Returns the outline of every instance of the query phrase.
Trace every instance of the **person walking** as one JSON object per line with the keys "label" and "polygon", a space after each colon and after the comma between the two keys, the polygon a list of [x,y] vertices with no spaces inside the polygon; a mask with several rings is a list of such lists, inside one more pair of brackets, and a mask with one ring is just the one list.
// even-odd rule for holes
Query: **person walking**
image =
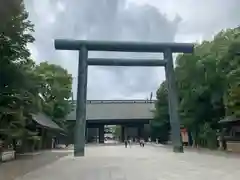
{"label": "person walking", "polygon": [[149,143],[151,143],[151,137],[149,137],[148,140]]}
{"label": "person walking", "polygon": [[124,140],[125,148],[127,148],[128,142],[126,139]]}
{"label": "person walking", "polygon": [[142,147],[146,146],[145,145],[145,141],[146,140],[142,139]]}
{"label": "person walking", "polygon": [[143,147],[144,147],[145,144],[144,139],[140,139],[140,146]]}
{"label": "person walking", "polygon": [[131,148],[132,141],[131,138],[129,138],[128,143],[129,147]]}

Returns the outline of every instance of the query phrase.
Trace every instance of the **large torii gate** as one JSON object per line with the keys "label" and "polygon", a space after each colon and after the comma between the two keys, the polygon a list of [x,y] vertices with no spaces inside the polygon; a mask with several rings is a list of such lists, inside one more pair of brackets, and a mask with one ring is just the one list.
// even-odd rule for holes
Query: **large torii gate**
{"label": "large torii gate", "polygon": [[[77,100],[76,115],[75,135],[74,154],[76,156],[84,156],[85,142],[86,111],[87,80],[88,65],[103,66],[164,66],[168,91],[169,113],[170,117],[171,131],[171,137],[173,144],[173,152],[183,152],[183,148],[181,140],[180,131],[180,122],[178,110],[178,98],[177,96],[175,79],[172,53],[192,53],[194,45],[190,43],[152,43],[130,42],[86,41],[88,40],[74,40],[58,39],[54,41],[55,49],[62,50],[75,50],[79,51],[78,74]],[[88,51],[109,51],[132,52],[149,52],[156,53],[163,52],[164,56],[164,60],[144,59],[127,59],[93,58],[88,58]]]}

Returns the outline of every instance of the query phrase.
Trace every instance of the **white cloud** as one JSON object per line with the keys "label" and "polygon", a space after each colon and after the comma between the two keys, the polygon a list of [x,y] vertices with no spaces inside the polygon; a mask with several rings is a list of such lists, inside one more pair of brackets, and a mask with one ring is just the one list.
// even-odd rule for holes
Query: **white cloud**
{"label": "white cloud", "polygon": [[[172,41],[185,42],[194,42],[211,37],[216,32],[223,28],[233,27],[239,24],[240,20],[240,16],[238,8],[240,4],[239,0],[231,0],[227,2],[224,0],[204,0],[200,1],[190,0],[114,0],[73,0],[69,1],[65,0],[41,0],[41,4],[38,0],[25,0],[31,19],[35,25],[36,32],[34,34],[36,41],[31,47],[33,55],[37,62],[48,60],[49,62],[59,64],[66,68],[76,77],[77,75],[77,52],[62,52],[54,50],[53,39],[58,38],[91,39],[89,40],[114,40],[172,42]],[[130,68],[114,67],[110,68],[102,67],[89,67],[88,99],[108,99],[145,98],[150,95],[151,91],[155,92],[160,83],[165,77],[163,68]],[[128,54],[96,53],[91,54],[91,56],[100,56],[133,57],[140,56],[133,53]],[[76,78],[73,84],[73,91],[76,92]],[[148,54],[146,57],[153,56]],[[162,58],[158,55],[157,57]]]}

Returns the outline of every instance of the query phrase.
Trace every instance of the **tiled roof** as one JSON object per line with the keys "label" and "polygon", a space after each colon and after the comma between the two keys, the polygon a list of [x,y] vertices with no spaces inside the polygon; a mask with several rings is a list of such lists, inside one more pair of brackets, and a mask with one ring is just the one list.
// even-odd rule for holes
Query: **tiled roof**
{"label": "tiled roof", "polygon": [[240,119],[233,116],[228,116],[223,119],[218,122],[220,123],[228,123],[240,121]]}
{"label": "tiled roof", "polygon": [[32,114],[32,117],[35,122],[44,127],[54,129],[62,130],[56,123],[52,121],[49,117],[42,113],[38,113],[36,114]]}
{"label": "tiled roof", "polygon": [[[151,119],[153,118],[153,114],[152,110],[154,110],[154,101],[136,100],[113,100],[111,101],[87,101],[86,118],[88,120],[101,120],[116,119]],[[70,120],[75,120],[76,118],[76,112],[74,109],[74,111],[70,113],[67,119]]]}

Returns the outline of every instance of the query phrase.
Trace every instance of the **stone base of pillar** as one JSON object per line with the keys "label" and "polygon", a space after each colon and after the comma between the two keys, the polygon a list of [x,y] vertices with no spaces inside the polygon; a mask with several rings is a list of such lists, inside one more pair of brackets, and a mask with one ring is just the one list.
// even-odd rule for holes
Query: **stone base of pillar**
{"label": "stone base of pillar", "polygon": [[173,146],[173,152],[178,153],[183,153],[184,152],[183,147],[184,146]]}
{"label": "stone base of pillar", "polygon": [[100,139],[99,142],[100,144],[104,144],[104,139]]}
{"label": "stone base of pillar", "polygon": [[75,158],[76,157],[80,157],[84,156],[84,149],[76,150],[75,148],[74,153]]}

